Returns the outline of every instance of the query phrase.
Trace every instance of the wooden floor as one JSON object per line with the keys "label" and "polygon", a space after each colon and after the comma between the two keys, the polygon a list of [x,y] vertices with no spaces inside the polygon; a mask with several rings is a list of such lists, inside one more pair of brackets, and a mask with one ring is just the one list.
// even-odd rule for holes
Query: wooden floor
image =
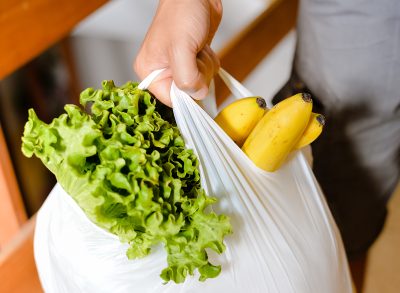
{"label": "wooden floor", "polygon": [[362,293],[396,293],[400,292],[400,184],[398,184],[397,188],[389,204],[389,211],[386,224],[382,233],[371,249],[368,255],[365,275]]}

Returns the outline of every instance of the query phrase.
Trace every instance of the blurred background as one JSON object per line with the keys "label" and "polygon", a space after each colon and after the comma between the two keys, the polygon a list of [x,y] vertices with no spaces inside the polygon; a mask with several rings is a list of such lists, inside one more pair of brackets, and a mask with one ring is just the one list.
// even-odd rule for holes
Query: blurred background
{"label": "blurred background", "polygon": [[[0,82],[0,119],[15,166],[17,176],[28,214],[32,215],[36,212],[55,183],[54,176],[47,171],[37,158],[26,159],[20,151],[21,138],[24,124],[27,120],[27,109],[34,108],[40,118],[47,122],[61,114],[66,103],[78,103],[80,91],[88,87],[100,87],[102,80],[113,79],[118,86],[129,80],[139,80],[132,68],[132,64],[154,14],[158,1],[154,0],[114,0],[106,4],[78,24],[70,35]],[[256,94],[269,99],[279,90],[289,77],[295,42],[295,33],[293,30],[278,46],[251,74],[243,83]],[[261,0],[247,0],[245,4],[242,0],[224,0],[224,12],[221,24],[212,45],[213,49],[218,52],[241,30],[253,20],[269,5],[269,1]]]}
{"label": "blurred background", "polygon": [[[32,217],[38,210],[55,183],[55,179],[37,158],[26,159],[21,152],[21,138],[29,107],[34,109],[42,120],[48,122],[63,112],[64,105],[68,103],[78,104],[79,93],[87,87],[100,87],[102,80],[113,79],[118,86],[129,80],[138,80],[133,71],[132,64],[154,14],[158,0],[114,0],[106,3],[78,23],[70,33],[34,58],[0,80],[0,121],[16,177],[28,218]],[[384,231],[369,253],[367,266],[362,265],[360,269],[361,275],[365,275],[362,292],[371,293],[380,292],[387,293],[398,292],[400,285],[400,259],[399,255],[400,239],[400,189],[389,205],[389,217]],[[289,77],[296,41],[296,34],[293,28],[257,65],[243,81],[244,85],[254,93],[268,100],[283,86]],[[237,35],[250,24],[274,2],[285,2],[278,0],[223,0],[224,12],[222,22],[211,47],[217,52],[222,52]],[[23,9],[29,9],[29,5],[36,1],[23,1],[1,0],[0,11],[4,11],[13,5],[6,5],[18,2]],[[1,40],[9,45],[9,50],[13,50],[12,40]],[[49,2],[44,0],[36,0],[41,4]],[[229,97],[221,106],[230,102]],[[0,270],[2,263],[2,257],[0,253]],[[16,37],[29,37],[29,34]]]}

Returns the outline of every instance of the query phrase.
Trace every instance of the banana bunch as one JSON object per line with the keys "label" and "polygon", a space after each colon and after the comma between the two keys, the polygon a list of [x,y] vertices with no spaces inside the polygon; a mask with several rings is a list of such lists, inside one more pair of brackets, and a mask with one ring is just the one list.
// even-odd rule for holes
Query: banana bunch
{"label": "banana bunch", "polygon": [[244,142],[250,133],[264,115],[267,108],[266,105],[266,101],[260,97],[248,97],[237,100],[226,107],[220,112],[218,114],[214,119],[219,126],[223,129],[238,146],[242,146]]}
{"label": "banana bunch", "polygon": [[220,112],[215,119],[217,123],[242,149],[247,155],[259,168],[272,172],[278,169],[286,159],[290,152],[301,148],[311,143],[321,134],[325,119],[323,115],[312,112],[312,100],[310,94],[297,94],[282,101],[270,109],[266,109],[266,103],[264,99],[260,97],[250,97],[238,100],[229,105]]}

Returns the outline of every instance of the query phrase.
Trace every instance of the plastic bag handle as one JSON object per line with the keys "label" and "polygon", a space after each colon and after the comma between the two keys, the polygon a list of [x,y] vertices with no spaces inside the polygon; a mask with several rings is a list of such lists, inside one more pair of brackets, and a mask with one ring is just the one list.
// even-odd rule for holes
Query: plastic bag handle
{"label": "plastic bag handle", "polygon": [[148,76],[147,76],[139,83],[138,88],[142,90],[148,89],[148,88],[153,81],[155,81],[155,79],[167,68],[162,68],[160,69],[152,71]]}
{"label": "plastic bag handle", "polygon": [[238,81],[231,75],[225,70],[221,67],[218,73],[221,78],[230,91],[236,98],[240,98],[244,97],[253,96],[253,94]]}
{"label": "plastic bag handle", "polygon": [[[254,96],[254,94],[245,87],[231,75],[227,71],[220,67],[218,74],[221,78],[230,91],[234,96],[237,99],[245,97]],[[153,81],[167,68],[163,68],[154,71],[149,74],[138,86],[138,88],[143,90],[148,88]],[[210,86],[210,91],[214,90],[212,83]]]}
{"label": "plastic bag handle", "polygon": [[[218,74],[229,90],[233,95],[234,99],[239,99],[245,97],[256,96],[237,80],[225,70],[223,68],[219,68]],[[210,117],[214,118],[218,112],[216,103],[215,98],[215,90],[214,81],[212,80],[210,84],[209,91],[207,97],[199,102],[202,108],[208,113]],[[152,82],[156,80],[157,78],[166,68],[162,68],[154,71],[149,74],[138,86],[138,88],[144,90],[148,88]],[[272,109],[272,102],[266,99],[267,107]]]}

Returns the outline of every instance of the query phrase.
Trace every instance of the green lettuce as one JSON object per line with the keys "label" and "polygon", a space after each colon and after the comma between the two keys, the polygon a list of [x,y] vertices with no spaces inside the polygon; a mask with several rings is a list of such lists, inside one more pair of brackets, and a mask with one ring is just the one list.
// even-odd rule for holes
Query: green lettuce
{"label": "green lettuce", "polygon": [[129,82],[117,88],[112,81],[104,81],[101,89],[96,90],[89,88],[81,93],[80,100],[83,108],[73,105],[65,105],[65,112],[49,124],[44,123],[38,118],[33,109],[29,109],[29,119],[25,126],[22,141],[22,151],[26,157],[37,156],[54,175],[64,189],[79,205],[92,222],[118,236],[121,241],[129,243],[129,248],[126,253],[129,259],[142,258],[149,254],[153,245],[162,244],[167,252],[168,267],[161,272],[161,278],[167,282],[171,280],[177,283],[183,282],[188,274],[193,275],[198,268],[201,281],[218,276],[222,267],[209,263],[206,250],[209,248],[221,254],[225,248],[223,241],[224,237],[231,232],[231,227],[227,216],[204,210],[215,202],[215,198],[207,196],[201,187],[198,160],[192,150],[186,148],[179,130],[173,122],[163,119],[158,110],[161,109],[149,92],[138,89],[136,83]]}

